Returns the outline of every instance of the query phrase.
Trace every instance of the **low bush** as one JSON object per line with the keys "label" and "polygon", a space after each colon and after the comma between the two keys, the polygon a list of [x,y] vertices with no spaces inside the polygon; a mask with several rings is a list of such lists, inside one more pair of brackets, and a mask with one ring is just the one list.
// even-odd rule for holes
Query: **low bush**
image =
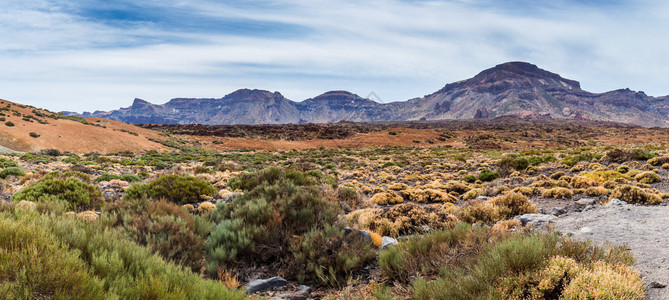
{"label": "low bush", "polygon": [[120,232],[103,226],[103,222],[90,223],[73,218],[22,211],[6,211],[0,214],[0,256],[10,255],[0,261],[0,273],[7,272],[1,275],[3,282],[0,287],[4,297],[24,299],[34,298],[39,299],[44,298],[67,299],[74,297],[84,299],[246,299],[242,292],[230,290],[218,282],[203,279],[199,276],[174,264],[166,262],[146,248],[128,239]]}
{"label": "low bush", "polygon": [[85,174],[77,172],[53,172],[48,174],[36,182],[29,185],[13,195],[12,200],[17,202],[23,200],[37,202],[50,202],[54,201],[66,203],[67,207],[72,210],[82,210],[96,208],[103,206],[102,194],[99,188],[90,183],[90,177]]}
{"label": "low bush", "polygon": [[546,189],[541,192],[542,197],[547,198],[552,198],[556,199],[565,198],[570,198],[574,195],[570,189],[562,187],[556,187],[554,188]]}
{"label": "low bush", "polygon": [[490,181],[492,181],[498,178],[500,178],[500,174],[497,172],[492,171],[488,169],[484,169],[480,171],[478,178],[478,179],[485,182]]}
{"label": "low bush", "polygon": [[666,156],[656,157],[652,158],[647,161],[647,163],[653,166],[660,166],[669,163],[669,156],[668,156],[664,155]]}
{"label": "low bush", "polygon": [[142,178],[137,175],[133,174],[126,174],[120,175],[105,173],[95,178],[95,182],[109,181],[114,180],[120,180],[128,182],[141,182]]}
{"label": "low bush", "polygon": [[466,265],[467,260],[476,255],[476,249],[481,248],[488,243],[490,236],[488,232],[480,227],[473,227],[468,224],[460,223],[453,228],[442,229],[420,236],[413,236],[397,245],[379,252],[379,264],[383,275],[392,280],[408,284],[417,273],[427,277],[437,276],[444,267],[458,267]]}
{"label": "low bush", "polygon": [[25,171],[22,168],[18,167],[7,167],[0,171],[0,178],[5,179],[9,176],[13,176],[20,177],[26,175]]}
{"label": "low bush", "polygon": [[399,192],[405,200],[410,201],[422,203],[432,203],[453,202],[457,202],[457,198],[447,193],[438,190],[432,189],[407,189]]}
{"label": "low bush", "polygon": [[616,198],[629,203],[649,204],[653,205],[662,203],[662,198],[654,193],[648,192],[641,188],[633,186],[627,185],[623,185],[614,189],[610,196],[611,199]]}
{"label": "low bush", "polygon": [[422,206],[410,202],[400,204],[384,209],[375,209],[361,210],[353,213],[349,218],[350,222],[359,227],[384,235],[395,237],[402,235],[425,232],[424,226],[429,229],[449,228],[455,226],[457,218],[443,209],[442,205],[435,204]]}
{"label": "low bush", "polygon": [[538,211],[535,205],[525,196],[521,194],[515,193],[510,193],[494,198],[489,201],[490,203],[498,208],[499,214],[501,218],[506,219],[512,218],[517,215],[532,213],[537,213]]}
{"label": "low bush", "polygon": [[127,189],[123,199],[129,200],[136,199],[150,199],[159,200],[163,199],[178,204],[196,203],[202,200],[202,196],[215,196],[218,192],[209,182],[202,179],[191,176],[171,175],[163,175],[153,181],[146,184],[134,184]]}
{"label": "low bush", "polygon": [[493,224],[502,219],[500,215],[499,207],[493,205],[488,201],[477,200],[473,200],[461,208],[457,213],[457,217],[460,221],[472,224],[476,223]]}
{"label": "low bush", "polygon": [[244,194],[233,199],[231,203],[218,203],[216,209],[211,214],[211,220],[217,224],[205,246],[208,258],[207,269],[211,274],[217,274],[220,267],[235,260],[235,264],[284,261],[283,259],[290,256],[289,249],[292,240],[314,229],[320,229],[327,225],[333,224],[341,210],[334,193],[329,188],[333,185],[326,176],[319,172],[303,172],[273,168],[269,168],[262,171],[244,174],[230,180],[229,185],[232,189],[242,189]]}
{"label": "low bush", "polygon": [[345,284],[352,278],[352,274],[369,260],[376,257],[376,253],[372,248],[372,244],[353,232],[345,236],[344,230],[335,226],[326,225],[323,229],[313,229],[291,242],[291,248],[294,258],[293,266],[299,282],[313,281],[332,286],[340,286]]}
{"label": "low bush", "polygon": [[633,178],[638,182],[648,184],[660,182],[661,181],[661,177],[657,173],[650,171],[646,172],[643,172],[638,174]]}
{"label": "low bush", "polygon": [[570,167],[572,167],[581,161],[590,162],[596,159],[600,159],[603,155],[599,154],[595,154],[590,152],[585,151],[587,152],[582,152],[575,155],[569,156],[567,156],[562,159],[562,163]]}
{"label": "low bush", "polygon": [[401,196],[394,192],[395,191],[390,190],[390,191],[378,193],[373,196],[369,201],[372,203],[379,205],[384,205],[402,203],[404,200]]}
{"label": "low bush", "polygon": [[76,295],[82,299],[98,299],[108,296],[104,291],[102,281],[94,276],[87,265],[79,259],[79,253],[71,250],[64,246],[44,227],[25,222],[2,218],[0,222],[0,277],[2,281],[0,285],[0,293],[4,299],[38,299],[47,295],[56,299],[65,299]]}
{"label": "low bush", "polygon": [[610,162],[621,163],[633,160],[647,160],[655,157],[657,154],[646,152],[640,149],[633,149],[635,150],[627,149],[614,149],[609,151],[608,151],[602,160]]}
{"label": "low bush", "polygon": [[[571,186],[575,188],[586,188],[594,186],[598,186],[609,180],[613,180],[621,178],[627,180],[631,178],[627,174],[623,174],[617,171],[609,170],[601,170],[581,174],[574,176],[571,181]],[[628,169],[626,173],[630,171]]]}

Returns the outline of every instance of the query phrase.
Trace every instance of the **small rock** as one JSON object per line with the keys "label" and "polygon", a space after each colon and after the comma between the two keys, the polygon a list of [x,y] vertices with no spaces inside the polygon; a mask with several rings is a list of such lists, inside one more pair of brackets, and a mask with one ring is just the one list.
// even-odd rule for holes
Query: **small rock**
{"label": "small rock", "polygon": [[588,227],[584,227],[580,229],[580,233],[591,233],[592,231],[592,229]]}
{"label": "small rock", "polygon": [[614,198],[605,205],[604,205],[605,207],[618,206],[623,206],[628,204],[627,202],[620,200],[616,198]]}
{"label": "small rock", "polygon": [[488,197],[484,196],[477,196],[476,199],[477,200],[487,201],[488,199]]}
{"label": "small rock", "polygon": [[523,226],[528,226],[541,227],[546,225],[550,223],[558,217],[553,215],[543,214],[525,214],[514,217],[514,219],[520,220]]}
{"label": "small rock", "polygon": [[372,243],[372,239],[370,233],[364,230],[362,230],[346,227],[344,230],[346,236],[353,233],[358,235],[365,241]]}
{"label": "small rock", "polygon": [[584,207],[582,211],[587,211],[597,208],[593,205],[586,205],[588,206]]}
{"label": "small rock", "polygon": [[382,249],[385,248],[389,246],[398,244],[398,241],[392,237],[384,236],[382,238],[382,243],[380,247],[378,248]]}
{"label": "small rock", "polygon": [[650,289],[651,288],[665,288],[667,285],[666,284],[655,281],[654,281],[649,284]]}
{"label": "small rock", "polygon": [[251,294],[272,289],[284,286],[288,284],[288,281],[278,276],[263,280],[262,279],[254,280],[250,282],[246,285],[246,294]]}
{"label": "small rock", "polygon": [[596,204],[597,200],[593,198],[583,198],[577,201],[576,200],[576,204],[584,206],[592,205]]}
{"label": "small rock", "polygon": [[566,208],[562,207],[555,207],[551,209],[551,214],[555,216],[559,216],[567,213],[567,212]]}

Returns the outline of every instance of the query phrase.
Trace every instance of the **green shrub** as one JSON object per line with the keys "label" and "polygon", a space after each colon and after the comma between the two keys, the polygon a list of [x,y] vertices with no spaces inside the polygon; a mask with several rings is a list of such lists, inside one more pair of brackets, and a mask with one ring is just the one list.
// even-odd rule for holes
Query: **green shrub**
{"label": "green shrub", "polygon": [[105,173],[95,178],[95,182],[109,181],[114,180],[120,180],[128,182],[141,182],[142,180],[143,179],[139,176],[134,174],[128,174],[118,175],[106,173]]}
{"label": "green shrub", "polygon": [[291,250],[295,260],[294,264],[299,282],[312,281],[332,286],[340,286],[346,284],[352,277],[352,273],[372,258],[376,257],[376,253],[372,250],[371,243],[365,240],[355,232],[346,235],[344,230],[336,226],[325,225],[324,229],[313,229],[291,242]]}
{"label": "green shrub", "polygon": [[15,167],[19,167],[19,164],[15,161],[11,159],[3,157],[0,157],[0,167],[3,168]]}
{"label": "green shrub", "polygon": [[604,160],[611,162],[622,163],[627,161],[636,160],[647,160],[655,157],[657,154],[646,152],[640,149],[636,149],[632,150],[628,149],[613,149],[606,153]]}
{"label": "green shrub", "polygon": [[164,201],[150,202],[141,200],[134,202],[117,202],[107,206],[104,213],[109,217],[110,226],[119,226],[124,233],[137,243],[147,247],[167,260],[188,267],[195,272],[199,272],[203,266],[202,261],[204,254],[204,241],[211,230],[211,225],[205,220],[198,216],[189,213],[182,207],[170,202]]}
{"label": "green shrub", "polygon": [[244,174],[230,179],[229,186],[233,189],[241,189],[245,193],[233,199],[231,203],[219,203],[211,214],[211,218],[217,225],[206,243],[207,254],[209,258],[207,268],[210,273],[215,273],[219,266],[230,261],[236,256],[236,263],[245,263],[276,261],[289,255],[289,251],[291,240],[315,228],[322,228],[327,224],[333,224],[341,210],[333,192],[325,193],[332,184],[321,172],[301,172],[276,168],[269,168],[262,171]]}
{"label": "green shrub", "polygon": [[488,169],[482,169],[478,177],[478,179],[485,182],[488,181],[492,181],[498,178],[500,178],[500,174],[497,172],[492,171]]}
{"label": "green shrub", "polygon": [[0,171],[0,178],[4,179],[8,177],[9,176],[16,176],[18,177],[26,175],[25,171],[22,168],[18,167],[8,167]]}
{"label": "green shrub", "polygon": [[98,208],[103,205],[102,193],[98,187],[90,183],[90,177],[85,174],[77,172],[53,172],[48,174],[36,182],[29,185],[13,195],[11,200],[18,201],[24,200],[36,202],[50,202],[54,201],[66,203],[67,207],[72,210],[80,210],[85,209]]}
{"label": "green shrub", "polygon": [[489,232],[480,227],[473,227],[469,224],[459,223],[454,228],[437,230],[421,236],[415,235],[395,246],[379,251],[379,264],[383,275],[392,280],[408,284],[415,274],[429,277],[436,276],[446,267],[464,266],[476,253],[471,249],[479,248],[488,243],[490,236]]}
{"label": "green shrub", "polygon": [[570,167],[572,167],[578,163],[579,162],[583,161],[590,162],[596,159],[600,159],[603,155],[599,154],[594,154],[590,152],[585,151],[575,155],[569,156],[567,156],[562,159],[562,163]]}
{"label": "green shrub", "polygon": [[47,295],[56,299],[66,299],[76,295],[81,299],[99,299],[108,296],[104,291],[102,282],[94,276],[87,265],[79,259],[79,253],[61,245],[59,241],[44,227],[29,222],[0,218],[0,279],[0,293],[4,299],[39,299]]}
{"label": "green shrub", "polygon": [[40,135],[34,132],[30,132],[29,135],[31,137],[36,138],[40,137]]}
{"label": "green shrub", "polygon": [[134,184],[127,189],[124,198],[128,200],[133,199],[140,199],[145,198],[158,200],[159,199],[164,199],[171,202],[179,204],[196,203],[200,201],[202,196],[212,196],[216,195],[217,191],[209,182],[192,176],[170,175],[164,175],[147,184]]}
{"label": "green shrub", "polygon": [[5,121],[5,125],[9,127],[12,127],[16,125],[12,122],[10,121],[7,121],[6,123]]}
{"label": "green shrub", "polygon": [[[60,218],[46,219],[45,215],[34,221],[43,226],[50,228],[61,242],[80,253],[81,258],[104,283],[105,290],[114,293],[119,299],[164,299],[168,298],[185,299],[245,299],[242,292],[228,290],[222,283],[203,279],[198,275],[177,265],[164,261],[159,255],[153,254],[151,250],[125,238],[123,233],[100,226],[105,221],[94,224],[80,221],[74,218]],[[108,217],[103,215],[101,219]]]}
{"label": "green shrub", "polygon": [[474,183],[476,181],[477,177],[474,175],[471,174],[469,175],[464,176],[462,180],[468,183]]}

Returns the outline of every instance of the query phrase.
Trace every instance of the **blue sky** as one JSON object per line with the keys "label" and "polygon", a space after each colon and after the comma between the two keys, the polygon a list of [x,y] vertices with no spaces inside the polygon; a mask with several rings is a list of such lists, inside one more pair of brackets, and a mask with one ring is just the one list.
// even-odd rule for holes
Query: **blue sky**
{"label": "blue sky", "polygon": [[463,0],[441,1],[411,0],[329,1],[314,0],[282,1],[265,0],[233,1],[185,0],[174,1],[30,0],[4,0],[0,16],[0,98],[61,111],[107,110],[128,106],[136,96],[158,104],[177,97],[221,97],[239,88],[255,88],[281,92],[289,99],[300,101],[329,90],[348,90],[364,97],[373,92],[385,102],[405,100],[434,92],[447,83],[471,77],[482,70],[507,61],[527,61],[568,78],[580,81],[584,89],[599,92],[628,87],[655,96],[669,95],[669,18],[669,2],[656,0],[625,1],[519,0]]}

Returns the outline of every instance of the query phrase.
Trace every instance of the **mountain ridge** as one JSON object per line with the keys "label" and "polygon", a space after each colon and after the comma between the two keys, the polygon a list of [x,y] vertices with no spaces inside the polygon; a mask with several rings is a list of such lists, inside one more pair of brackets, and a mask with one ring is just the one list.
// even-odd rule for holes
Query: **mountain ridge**
{"label": "mountain ridge", "polygon": [[633,91],[627,88],[601,93],[594,93],[582,90],[579,82],[542,69],[530,63],[516,61],[504,63],[482,71],[471,78],[447,84],[434,93],[400,102],[379,103],[347,91],[329,91],[315,97],[298,102],[285,98],[281,93],[255,89],[240,89],[220,98],[174,98],[163,104],[154,104],[141,99],[135,99],[130,107],[104,112],[66,113],[78,116],[107,118],[130,123],[157,124],[197,124],[220,125],[245,124],[322,123],[329,123],[341,121],[363,122],[437,120],[452,120],[478,118],[492,118],[509,115],[530,118],[555,118],[584,119],[619,122],[645,126],[669,126],[669,96],[651,97],[640,91]]}

